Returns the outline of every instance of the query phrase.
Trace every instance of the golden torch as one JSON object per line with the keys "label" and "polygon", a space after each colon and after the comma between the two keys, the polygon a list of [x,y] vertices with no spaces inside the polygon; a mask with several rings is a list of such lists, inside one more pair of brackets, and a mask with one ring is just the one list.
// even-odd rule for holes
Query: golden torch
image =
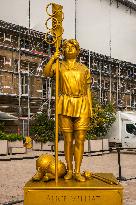
{"label": "golden torch", "polygon": [[[58,53],[61,42],[63,30],[62,25],[63,17],[62,6],[54,3],[47,4],[46,11],[49,17],[46,22],[45,24],[48,31],[45,35],[45,39],[48,44],[54,44],[56,48],[56,53],[57,51]],[[56,184],[58,181],[58,92],[59,74],[59,59],[57,59],[56,64],[56,98],[55,121],[55,178]],[[49,27],[50,23],[51,20],[52,22],[52,28]],[[49,10],[52,10],[52,14],[50,14]]]}

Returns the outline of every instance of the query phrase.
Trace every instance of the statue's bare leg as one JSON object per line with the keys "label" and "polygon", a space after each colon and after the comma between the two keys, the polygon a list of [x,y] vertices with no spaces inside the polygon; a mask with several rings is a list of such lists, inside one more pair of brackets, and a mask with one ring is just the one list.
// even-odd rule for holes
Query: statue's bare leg
{"label": "statue's bare leg", "polygon": [[78,181],[85,181],[85,177],[82,176],[80,172],[80,168],[83,157],[84,149],[84,144],[86,133],[86,131],[84,130],[78,130],[80,131],[75,131],[75,148],[74,152],[75,166],[75,179]]}
{"label": "statue's bare leg", "polygon": [[63,132],[64,140],[64,147],[65,157],[67,165],[67,173],[64,177],[65,180],[69,180],[72,179],[73,173],[73,162],[72,164],[73,160],[73,133],[71,132]]}

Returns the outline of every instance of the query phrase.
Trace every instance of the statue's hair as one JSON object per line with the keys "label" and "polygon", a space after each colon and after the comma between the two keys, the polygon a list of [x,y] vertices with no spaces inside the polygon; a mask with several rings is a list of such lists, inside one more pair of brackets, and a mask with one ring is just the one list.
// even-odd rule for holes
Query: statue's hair
{"label": "statue's hair", "polygon": [[74,39],[68,39],[70,40],[66,40],[63,42],[62,49],[64,54],[65,47],[67,46],[68,42],[69,43],[74,45],[77,51],[77,55],[78,55],[80,51],[80,47],[78,41]]}

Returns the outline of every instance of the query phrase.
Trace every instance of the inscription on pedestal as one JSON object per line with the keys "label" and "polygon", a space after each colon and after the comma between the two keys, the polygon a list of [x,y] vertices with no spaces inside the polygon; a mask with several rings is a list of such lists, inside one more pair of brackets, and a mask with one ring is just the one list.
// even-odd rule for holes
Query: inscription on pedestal
{"label": "inscription on pedestal", "polygon": [[79,195],[78,196],[74,196],[70,195],[72,196],[60,195],[62,196],[54,195],[47,195],[46,200],[52,202],[52,203],[55,202],[66,202],[68,201],[75,202],[79,203],[77,202],[84,202],[82,203],[88,202],[95,201],[99,199],[100,199],[101,196],[99,195],[91,195],[93,196],[87,195],[83,196]]}
{"label": "inscription on pedestal", "polygon": [[25,194],[26,198],[24,205],[91,205],[89,204],[94,205],[122,205],[122,194],[120,191],[116,190],[77,190],[52,190],[30,190]]}

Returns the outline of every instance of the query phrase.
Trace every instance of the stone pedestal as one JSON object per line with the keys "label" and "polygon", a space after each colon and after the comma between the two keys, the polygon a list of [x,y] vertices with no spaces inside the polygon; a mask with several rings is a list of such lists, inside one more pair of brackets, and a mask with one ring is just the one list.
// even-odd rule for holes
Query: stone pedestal
{"label": "stone pedestal", "polygon": [[[94,178],[90,179],[85,182],[78,182],[73,179],[73,180],[66,181],[63,179],[59,179],[59,181],[56,185],[55,181],[45,182],[34,182],[31,180],[27,182],[24,188],[24,205],[78,205],[122,205],[123,198],[122,194],[123,188],[120,184],[116,185],[111,185],[109,184]],[[116,178],[111,174],[99,173],[99,175],[106,178],[111,179],[117,182]]]}

